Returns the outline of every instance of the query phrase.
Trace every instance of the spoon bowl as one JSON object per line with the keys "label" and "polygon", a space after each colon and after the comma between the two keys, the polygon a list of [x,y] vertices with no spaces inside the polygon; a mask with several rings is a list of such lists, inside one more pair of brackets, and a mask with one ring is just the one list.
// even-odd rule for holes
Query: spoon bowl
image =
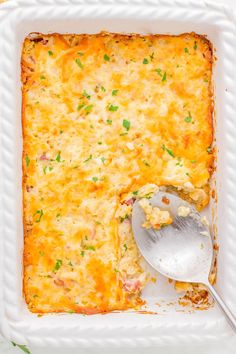
{"label": "spoon bowl", "polygon": [[[137,199],[133,206],[132,217],[132,228],[135,239],[140,252],[149,264],[155,269],[165,276],[172,279],[184,282],[201,283],[207,286],[210,292],[224,313],[229,323],[236,333],[236,318],[210,283],[208,279],[211,267],[213,256],[213,244],[208,225],[202,222],[201,216],[192,205],[173,194],[162,192],[158,192],[149,200],[152,207],[157,207],[163,210],[169,211],[173,221],[170,225],[163,226],[159,229],[149,228],[144,228],[143,224],[146,220],[146,216],[144,211],[140,205]],[[184,207],[187,212],[185,215],[178,212],[179,207]]]}
{"label": "spoon bowl", "polygon": [[[170,193],[158,192],[149,200],[152,207],[158,207],[162,210],[167,210],[172,217],[173,223],[160,229],[146,229],[142,226],[146,218],[145,214],[138,200],[134,203],[132,217],[132,227],[139,250],[150,265],[164,275],[175,280],[191,282],[206,282],[210,271],[213,255],[212,240],[210,234],[209,227],[201,222],[201,217],[194,207],[180,198]],[[178,208],[182,206],[189,209],[189,213],[186,217],[178,216]]]}

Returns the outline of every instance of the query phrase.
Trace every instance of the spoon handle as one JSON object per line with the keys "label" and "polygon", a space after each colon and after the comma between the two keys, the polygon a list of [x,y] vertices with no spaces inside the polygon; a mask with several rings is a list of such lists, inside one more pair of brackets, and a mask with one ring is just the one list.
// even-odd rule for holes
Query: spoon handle
{"label": "spoon handle", "polygon": [[219,295],[216,291],[214,287],[209,283],[206,284],[211,294],[223,312],[228,321],[235,333],[236,333],[236,318]]}

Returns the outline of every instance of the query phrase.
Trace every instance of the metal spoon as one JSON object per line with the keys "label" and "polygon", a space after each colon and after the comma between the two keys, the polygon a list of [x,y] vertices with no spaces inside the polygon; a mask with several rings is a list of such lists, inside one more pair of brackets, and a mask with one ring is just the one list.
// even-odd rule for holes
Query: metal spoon
{"label": "metal spoon", "polygon": [[[151,266],[165,276],[172,279],[184,282],[201,283],[207,286],[210,292],[224,313],[230,324],[236,333],[236,319],[235,317],[210,283],[208,279],[212,263],[213,255],[213,247],[212,240],[208,226],[203,225],[200,215],[193,206],[175,195],[164,192],[157,192],[149,201],[152,206],[156,206],[163,210],[168,210],[173,219],[173,223],[160,229],[146,229],[142,226],[146,219],[145,214],[137,199],[133,206],[132,219],[132,227],[134,236],[138,247],[142,255]],[[185,206],[190,209],[189,215],[185,217],[178,216],[178,207]]]}

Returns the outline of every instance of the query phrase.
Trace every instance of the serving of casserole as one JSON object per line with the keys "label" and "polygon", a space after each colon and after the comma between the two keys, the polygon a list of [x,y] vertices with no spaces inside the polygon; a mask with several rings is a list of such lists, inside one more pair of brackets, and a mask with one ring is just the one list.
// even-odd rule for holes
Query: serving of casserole
{"label": "serving of casserole", "polygon": [[[30,34],[24,41],[22,59],[23,105],[22,113],[23,133],[23,193],[24,215],[24,290],[26,301],[31,311],[40,313],[57,312],[73,312],[90,314],[141,307],[144,303],[141,297],[141,291],[152,278],[144,268],[132,234],[130,219],[135,198],[148,198],[160,188],[168,188],[195,204],[200,211],[209,203],[209,181],[212,173],[214,156],[212,149],[213,130],[212,119],[213,104],[212,93],[212,46],[205,36],[189,33],[178,35],[127,35],[101,32],[93,35]],[[188,296],[198,303],[208,303],[207,292],[197,285],[176,283],[177,290],[188,290]]]}

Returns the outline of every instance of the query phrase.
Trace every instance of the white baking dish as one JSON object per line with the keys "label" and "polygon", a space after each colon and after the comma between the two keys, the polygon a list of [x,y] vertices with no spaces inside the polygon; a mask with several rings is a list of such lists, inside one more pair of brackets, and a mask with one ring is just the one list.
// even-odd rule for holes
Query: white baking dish
{"label": "white baking dish", "polygon": [[[4,336],[17,343],[38,345],[98,347],[105,346],[141,346],[174,344],[198,341],[215,340],[232,334],[217,306],[205,311],[190,312],[176,305],[177,295],[172,286],[159,275],[157,285],[147,288],[144,295],[150,308],[156,310],[160,315],[134,313],[113,313],[105,315],[84,316],[80,315],[47,315],[40,318],[29,312],[22,296],[22,256],[23,242],[21,176],[21,156],[22,150],[20,62],[21,46],[24,38],[29,32],[94,33],[104,30],[115,32],[164,33],[174,34],[193,31],[207,35],[216,49],[217,60],[214,69],[216,124],[216,143],[218,150],[216,184],[218,199],[217,214],[215,219],[220,249],[218,260],[218,290],[231,309],[236,311],[236,277],[234,273],[236,269],[236,207],[236,155],[236,72],[234,63],[236,56],[236,29],[230,9],[222,5],[212,5],[207,2],[194,1],[189,2],[169,0],[121,0],[117,1],[109,0],[12,0],[0,7],[0,62],[1,172],[1,201],[0,274],[0,308],[1,330]],[[163,304],[157,309],[156,302]],[[171,301],[176,304],[168,305]]]}

